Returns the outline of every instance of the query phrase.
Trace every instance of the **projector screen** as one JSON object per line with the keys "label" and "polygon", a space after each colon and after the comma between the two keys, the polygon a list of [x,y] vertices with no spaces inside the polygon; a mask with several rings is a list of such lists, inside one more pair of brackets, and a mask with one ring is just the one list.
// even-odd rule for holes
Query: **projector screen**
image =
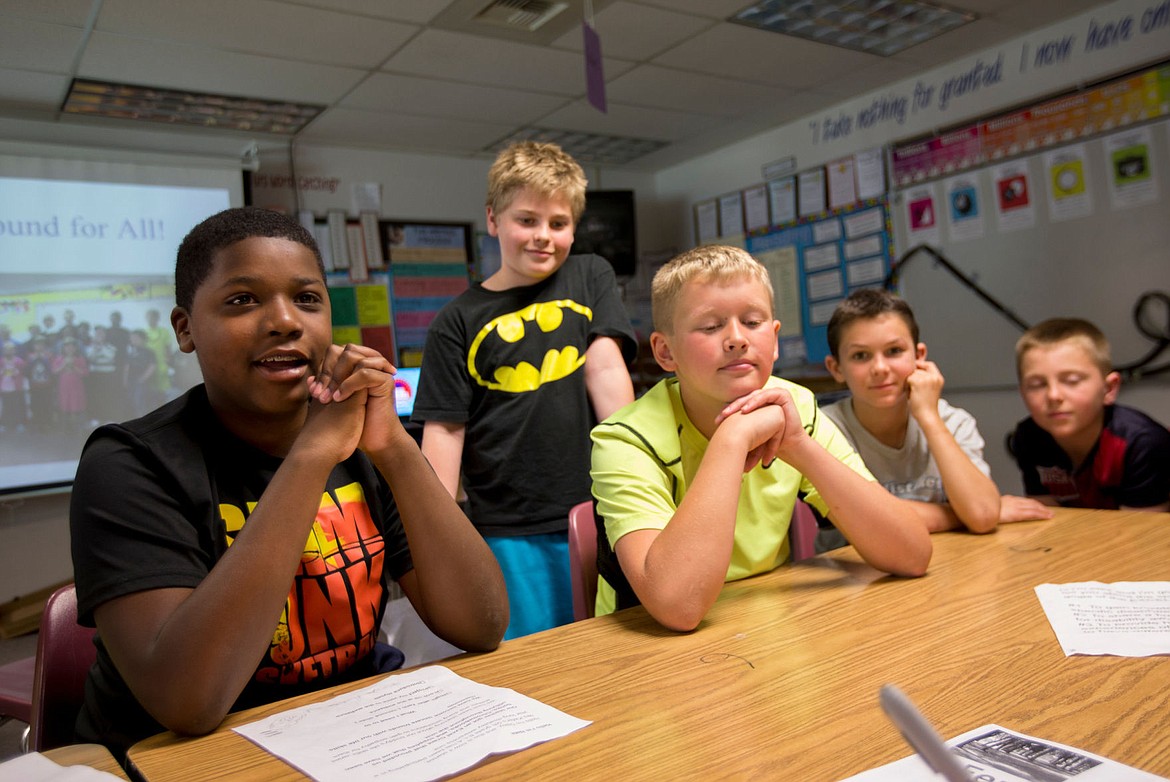
{"label": "projector screen", "polygon": [[209,215],[244,201],[241,171],[25,158],[0,155],[0,493],[69,486],[86,436],[99,424],[137,417],[201,381],[195,358],[178,352],[169,319],[174,303],[173,272],[177,247],[190,228]]}

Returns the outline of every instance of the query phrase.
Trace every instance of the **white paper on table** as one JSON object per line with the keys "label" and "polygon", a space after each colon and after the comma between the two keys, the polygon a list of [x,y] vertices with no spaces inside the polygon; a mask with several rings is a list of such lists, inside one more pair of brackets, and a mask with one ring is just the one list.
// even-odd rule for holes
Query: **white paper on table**
{"label": "white paper on table", "polygon": [[0,763],[0,780],[20,780],[20,782],[101,782],[120,779],[115,775],[83,765],[61,766],[41,753],[31,752]]}
{"label": "white paper on table", "polygon": [[[989,723],[946,742],[973,779],[1000,782],[1062,782],[1073,778],[1077,782],[1155,782],[1164,778],[1073,747],[1009,730]],[[919,755],[912,756],[850,777],[843,782],[937,782],[941,779]]]}
{"label": "white paper on table", "polygon": [[1170,654],[1170,582],[1084,582],[1065,584],[1045,584],[1034,587],[1040,602],[1066,655],[1112,655],[1137,657]]}
{"label": "white paper on table", "polygon": [[432,666],[379,680],[370,686],[234,728],[237,732],[320,782],[380,780],[419,782],[438,779],[466,769],[492,754],[516,751],[566,735],[590,724],[509,689],[493,687],[468,680],[441,666]]}

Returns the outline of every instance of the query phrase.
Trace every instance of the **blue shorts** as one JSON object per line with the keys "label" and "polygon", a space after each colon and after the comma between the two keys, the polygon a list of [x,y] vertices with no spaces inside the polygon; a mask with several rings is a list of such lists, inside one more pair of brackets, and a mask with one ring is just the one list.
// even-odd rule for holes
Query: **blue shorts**
{"label": "blue shorts", "polygon": [[498,560],[505,580],[509,598],[510,622],[504,637],[507,640],[573,622],[573,616],[567,533],[560,532],[516,537],[485,537],[486,541]]}

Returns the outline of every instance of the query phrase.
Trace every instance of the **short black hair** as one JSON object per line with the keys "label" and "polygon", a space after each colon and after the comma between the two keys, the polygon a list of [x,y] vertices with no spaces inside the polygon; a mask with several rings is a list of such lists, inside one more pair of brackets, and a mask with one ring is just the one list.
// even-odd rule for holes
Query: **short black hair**
{"label": "short black hair", "polygon": [[281,238],[301,244],[312,251],[323,279],[325,275],[324,265],[315,239],[296,219],[282,213],[257,207],[242,207],[224,210],[207,218],[190,230],[178,248],[175,271],[175,286],[176,304],[187,311],[191,309],[196,291],[210,273],[213,257],[220,250],[239,241],[254,237]]}

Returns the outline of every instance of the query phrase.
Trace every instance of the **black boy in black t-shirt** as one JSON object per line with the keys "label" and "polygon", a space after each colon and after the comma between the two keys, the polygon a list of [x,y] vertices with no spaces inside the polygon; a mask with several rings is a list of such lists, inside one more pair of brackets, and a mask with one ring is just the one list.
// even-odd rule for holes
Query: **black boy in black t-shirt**
{"label": "black boy in black t-shirt", "polygon": [[90,437],[77,472],[71,511],[72,545],[80,621],[97,627],[98,660],[91,671],[77,737],[106,744],[120,757],[132,743],[162,729],[196,735],[214,729],[228,712],[400,665],[402,657],[375,652],[375,640],[386,602],[386,578],[394,578],[434,633],[462,649],[484,651],[496,648],[507,623],[507,600],[500,571],[486,545],[447,493],[394,413],[393,366],[372,348],[332,345],[330,310],[321,261],[313,238],[290,217],[259,209],[227,209],[196,226],[179,247],[173,324],[180,350],[198,357],[205,385],[134,422],[103,427]]}

